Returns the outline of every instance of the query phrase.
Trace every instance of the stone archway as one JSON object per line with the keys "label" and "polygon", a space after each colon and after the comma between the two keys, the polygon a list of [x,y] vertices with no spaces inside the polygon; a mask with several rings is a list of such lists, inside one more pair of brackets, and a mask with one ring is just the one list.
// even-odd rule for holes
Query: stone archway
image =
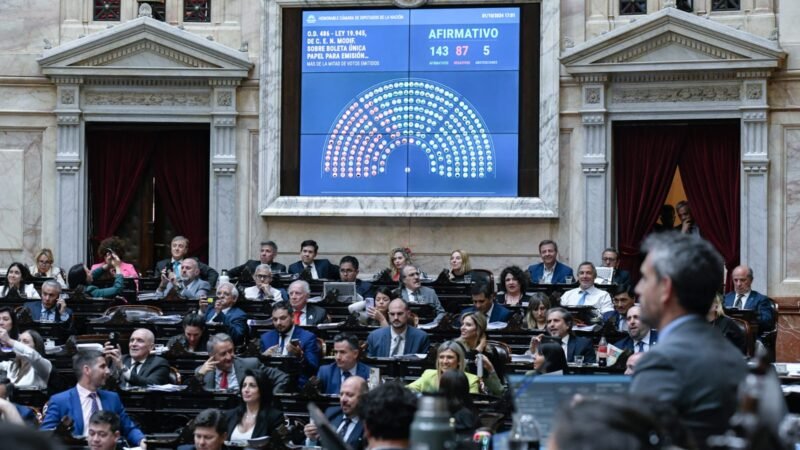
{"label": "stone archway", "polygon": [[88,235],[87,210],[87,180],[85,162],[85,123],[90,122],[201,122],[210,124],[211,134],[210,154],[211,169],[209,233],[209,261],[212,266],[228,267],[234,265],[237,233],[237,162],[235,130],[237,122],[236,89],[252,66],[246,54],[148,17],[140,17],[136,19],[49,50],[38,60],[43,72],[57,87],[57,151],[56,155],[57,185],[57,252],[64,261],[79,261],[85,258],[85,243]]}

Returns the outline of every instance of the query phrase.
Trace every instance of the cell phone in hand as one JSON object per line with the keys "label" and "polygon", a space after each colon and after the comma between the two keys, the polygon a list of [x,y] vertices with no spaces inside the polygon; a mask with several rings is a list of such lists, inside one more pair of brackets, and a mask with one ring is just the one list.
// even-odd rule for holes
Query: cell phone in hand
{"label": "cell phone in hand", "polygon": [[375,308],[375,299],[370,297],[369,297],[365,299],[366,303],[366,307],[370,308]]}
{"label": "cell phone in hand", "polygon": [[300,347],[300,340],[298,339],[292,339],[290,342],[291,344],[295,346]]}
{"label": "cell phone in hand", "polygon": [[477,354],[475,358],[476,370],[476,375],[480,378],[484,377],[483,376],[484,371],[483,362],[483,355],[481,354]]}

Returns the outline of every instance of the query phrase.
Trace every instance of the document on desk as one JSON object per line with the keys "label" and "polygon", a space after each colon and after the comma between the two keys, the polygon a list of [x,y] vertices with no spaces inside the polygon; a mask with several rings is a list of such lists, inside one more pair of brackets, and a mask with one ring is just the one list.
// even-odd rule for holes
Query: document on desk
{"label": "document on desk", "polygon": [[147,388],[148,391],[165,392],[178,392],[184,390],[189,386],[183,385],[166,384],[164,385],[149,385]]}

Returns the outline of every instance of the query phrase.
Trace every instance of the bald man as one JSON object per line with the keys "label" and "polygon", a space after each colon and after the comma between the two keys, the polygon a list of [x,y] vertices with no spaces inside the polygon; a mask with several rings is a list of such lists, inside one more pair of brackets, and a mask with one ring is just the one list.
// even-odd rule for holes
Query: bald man
{"label": "bald man", "polygon": [[757,313],[759,329],[760,332],[769,331],[775,329],[775,318],[771,300],[766,296],[750,288],[753,280],[753,272],[751,268],[744,265],[739,265],[731,273],[734,286],[734,292],[727,293],[724,298],[724,307],[748,310],[752,310]]}
{"label": "bald man", "polygon": [[170,383],[170,371],[168,362],[163,358],[151,354],[155,344],[155,337],[151,330],[142,328],[134,331],[131,335],[129,342],[129,354],[121,358],[119,346],[114,347],[110,343],[106,343],[104,354],[111,358],[114,375],[122,385],[128,387],[135,386],[146,387],[150,385],[161,385]]}

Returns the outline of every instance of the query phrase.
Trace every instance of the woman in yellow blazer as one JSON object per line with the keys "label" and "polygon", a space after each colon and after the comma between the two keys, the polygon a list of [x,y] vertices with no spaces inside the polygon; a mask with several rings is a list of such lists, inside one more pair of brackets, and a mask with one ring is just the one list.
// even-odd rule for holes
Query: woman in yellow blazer
{"label": "woman in yellow blazer", "polygon": [[[448,370],[457,370],[465,373],[469,383],[469,389],[470,393],[480,393],[480,379],[475,375],[465,371],[466,362],[465,359],[465,352],[462,344],[452,340],[442,343],[437,350],[437,369],[426,369],[418,379],[407,386],[410,390],[423,393],[439,391],[439,379],[444,372]],[[485,381],[487,384],[500,384],[500,381],[495,372],[491,372]]]}

